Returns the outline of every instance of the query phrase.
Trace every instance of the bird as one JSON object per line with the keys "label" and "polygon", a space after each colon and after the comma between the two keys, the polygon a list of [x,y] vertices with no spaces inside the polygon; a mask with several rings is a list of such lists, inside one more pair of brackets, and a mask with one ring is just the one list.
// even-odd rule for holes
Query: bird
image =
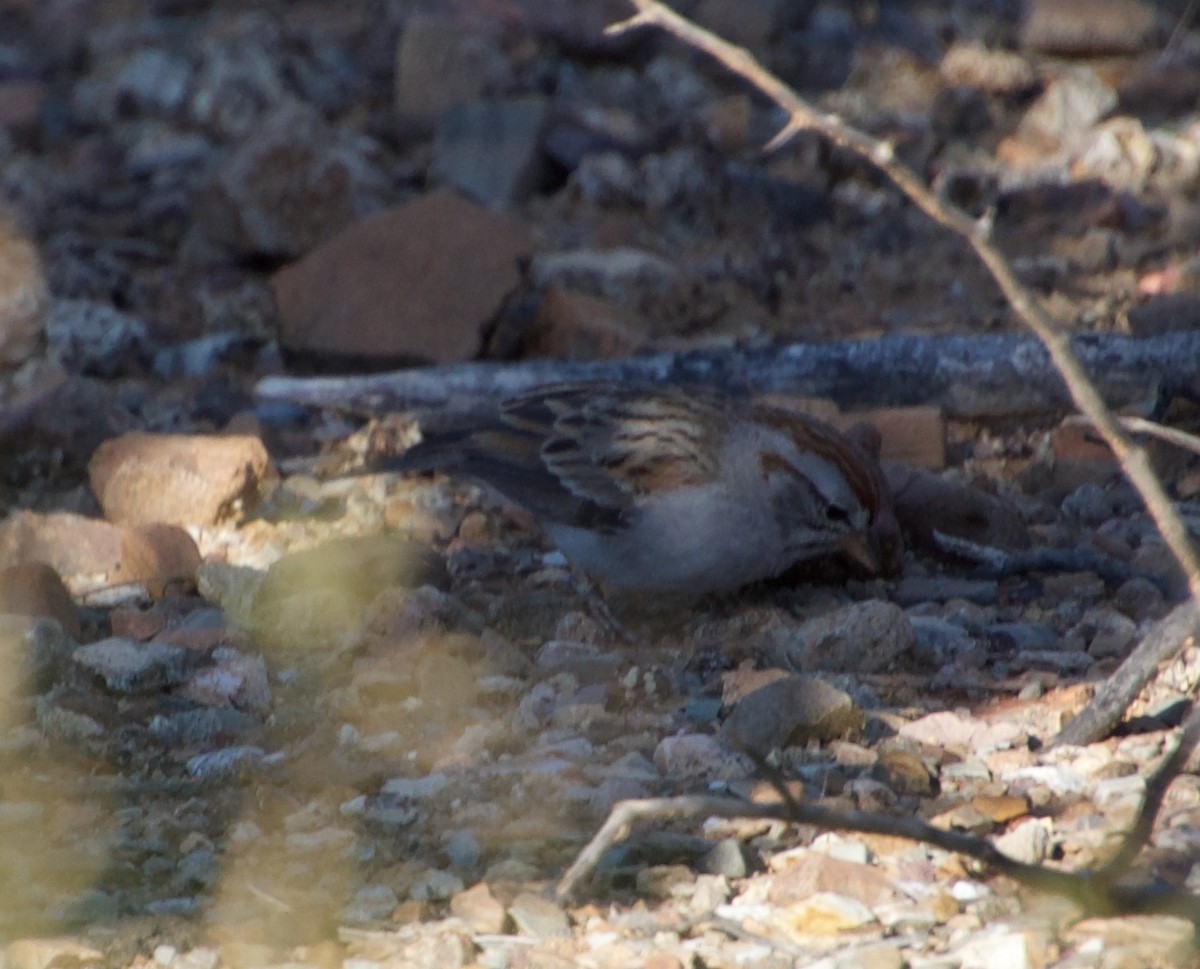
{"label": "bird", "polygon": [[903,550],[887,484],[878,462],[839,431],[776,400],[682,384],[651,385],[601,381],[585,381],[542,386],[501,401],[492,412],[462,425],[432,430],[402,454],[374,463],[367,471],[440,472],[481,482],[529,513],[571,564],[608,587],[621,591],[695,595],[724,593],[783,574],[800,563],[839,554],[870,575],[895,573]]}

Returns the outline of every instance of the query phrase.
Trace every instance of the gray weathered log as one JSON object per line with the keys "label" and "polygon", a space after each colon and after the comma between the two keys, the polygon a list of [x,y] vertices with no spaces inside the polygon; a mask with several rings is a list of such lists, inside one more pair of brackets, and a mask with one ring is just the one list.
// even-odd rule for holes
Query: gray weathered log
{"label": "gray weathered log", "polygon": [[[257,393],[262,398],[369,414],[401,410],[470,412],[504,397],[545,383],[588,379],[663,382],[697,382],[725,388],[832,398],[844,408],[925,404],[940,405],[948,416],[966,419],[1007,418],[1064,411],[1070,407],[1065,387],[1036,337],[1022,333],[971,337],[892,336],[873,340],[828,343],[739,346],[593,362],[538,360],[511,363],[477,362],[406,370],[368,376],[304,378],[272,377],[259,382]],[[1073,348],[1113,408],[1154,399],[1161,390],[1195,387],[1200,361],[1200,331],[1182,331],[1141,339],[1108,334],[1085,334],[1074,337]]]}

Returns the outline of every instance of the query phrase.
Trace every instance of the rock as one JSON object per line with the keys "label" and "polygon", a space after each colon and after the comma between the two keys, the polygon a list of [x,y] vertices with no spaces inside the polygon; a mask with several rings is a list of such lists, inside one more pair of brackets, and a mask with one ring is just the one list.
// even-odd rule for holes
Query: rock
{"label": "rock", "polygon": [[1159,587],[1149,580],[1141,577],[1135,577],[1125,581],[1116,591],[1113,597],[1113,605],[1136,622],[1140,622],[1147,619],[1158,619],[1165,614],[1165,599]]}
{"label": "rock", "polygon": [[549,105],[543,96],[530,96],[506,101],[468,103],[449,109],[442,118],[434,140],[430,174],[434,182],[455,186],[491,210],[509,208],[532,192],[541,181],[543,164],[541,140]]}
{"label": "rock", "polygon": [[520,934],[538,939],[559,938],[569,938],[571,934],[571,927],[566,915],[559,906],[547,899],[530,892],[521,892],[509,906],[508,913]]}
{"label": "rock", "polygon": [[903,725],[897,735],[925,744],[966,754],[982,754],[992,750],[1002,749],[1020,742],[1023,732],[1017,724],[1004,720],[993,723],[968,718],[949,712],[941,712],[931,714]]}
{"label": "rock", "polygon": [[12,219],[6,214],[0,213],[0,369],[15,369],[25,362],[37,351],[43,335],[43,321],[49,298],[49,292],[35,244],[20,232]]}
{"label": "rock", "polygon": [[48,354],[70,372],[105,377],[129,375],[144,371],[150,360],[151,348],[147,327],[142,321],[105,303],[87,300],[60,300],[53,301],[47,314],[45,323]]}
{"label": "rock", "polygon": [[1088,67],[1078,66],[1064,70],[1051,80],[1042,93],[1027,110],[1020,123],[1018,131],[1023,137],[1043,139],[1050,145],[1060,145],[1068,138],[1083,133],[1117,105],[1116,91]]}
{"label": "rock", "polygon": [[833,935],[858,928],[876,921],[875,917],[870,908],[854,899],[836,892],[819,892],[790,904],[783,915],[792,931],[800,935]]}
{"label": "rock", "polygon": [[1081,619],[1065,638],[1066,648],[1072,648],[1077,643],[1079,648],[1085,648],[1093,658],[1125,658],[1137,638],[1137,625],[1133,620],[1108,606],[1099,605],[1088,609]]}
{"label": "rock", "polygon": [[1020,46],[1046,54],[1077,57],[1138,52],[1152,39],[1156,25],[1155,4],[1139,0],[1031,0],[1025,6],[1020,35]]}
{"label": "rock", "polygon": [[364,218],[272,278],[280,313],[281,340],[289,349],[312,353],[419,359],[443,363],[467,359],[479,352],[482,330],[518,281],[518,262],[530,253],[531,238],[528,226],[513,216],[490,213],[445,191],[424,196],[398,209],[385,210]]}
{"label": "rock", "polygon": [[110,522],[133,525],[156,523],[209,526],[240,520],[256,507],[270,463],[265,447],[257,437],[242,435],[219,436],[167,435],[133,432],[102,443],[89,462],[90,484]]}
{"label": "rock", "polygon": [[893,669],[900,656],[912,650],[916,642],[914,633],[906,615],[897,605],[879,600],[868,600],[804,622],[798,629],[798,643],[793,647],[791,658],[796,668],[806,671],[829,671],[859,673],[878,673]]}
{"label": "rock", "polygon": [[[1161,171],[1166,185],[1179,182],[1190,184],[1199,168],[1192,149],[1186,158],[1176,153],[1173,158],[1165,146],[1160,146],[1137,118],[1115,117],[1094,126],[1072,148],[1071,173],[1073,178],[1100,180],[1116,189],[1140,191]],[[1117,257],[1115,242],[1107,253],[1103,253],[1103,269],[1111,268]],[[1169,158],[1164,164],[1164,154]]]}
{"label": "rock", "polygon": [[213,652],[214,665],[198,670],[192,674],[179,692],[184,696],[206,706],[228,706],[258,714],[265,714],[269,707],[271,695],[266,666],[261,656],[244,656],[233,649],[221,648]]}
{"label": "rock", "polygon": [[1014,94],[1032,89],[1036,82],[1036,76],[1032,67],[1026,59],[1016,52],[988,48],[976,42],[959,41],[954,43],[946,50],[939,67],[943,79],[948,85],[975,88],[986,93],[1000,95]]}
{"label": "rock", "polygon": [[529,329],[521,338],[523,356],[565,359],[616,359],[632,355],[646,340],[644,320],[604,300],[562,286],[551,286],[544,295]]}
{"label": "rock", "polygon": [[22,701],[34,695],[44,693],[64,678],[72,654],[78,645],[56,622],[15,615],[0,615],[0,668],[5,672],[0,678],[0,727],[9,729],[21,721]]}
{"label": "rock", "polygon": [[0,83],[0,127],[10,131],[24,134],[33,132],[41,122],[42,113],[49,94],[48,87],[42,80],[6,80]]}
{"label": "rock", "polygon": [[81,647],[74,652],[73,661],[89,674],[101,680],[107,689],[121,694],[153,693],[182,683],[196,658],[183,647],[159,642],[140,644],[131,640],[114,637]]}
{"label": "rock", "polygon": [[506,909],[493,895],[486,882],[481,882],[451,897],[449,905],[451,914],[461,919],[475,932],[481,934],[497,934],[503,931],[506,919]]}
{"label": "rock", "polygon": [[78,612],[68,590],[56,570],[46,563],[33,561],[0,569],[0,613],[12,615],[49,618],[57,621],[68,635],[76,639],[80,636],[81,626]]}
{"label": "rock", "polygon": [[45,969],[84,966],[100,963],[104,960],[103,953],[74,939],[48,937],[38,938],[17,939],[9,943],[4,951],[5,964],[10,969]]}
{"label": "rock", "polygon": [[844,860],[822,852],[804,849],[789,852],[785,862],[782,858],[772,862],[772,866],[778,869],[768,888],[767,898],[774,905],[786,907],[801,899],[823,892],[839,892],[864,905],[875,907],[897,899],[899,893],[885,874],[871,865]]}
{"label": "rock", "polygon": [[389,885],[369,885],[359,889],[346,907],[342,910],[341,919],[347,922],[363,922],[368,923],[389,919],[399,903],[396,893]]}
{"label": "rock", "polygon": [[865,716],[848,695],[815,676],[794,675],[775,680],[743,697],[723,725],[722,738],[734,749],[744,749],[759,757],[765,757],[773,750],[794,745],[804,745],[812,740],[826,741],[838,738],[861,729]]}
{"label": "rock", "polygon": [[501,84],[510,73],[506,59],[492,38],[480,33],[469,32],[452,18],[419,12],[408,17],[396,50],[394,99],[396,112],[402,122],[422,127],[431,125],[446,111],[457,105],[473,101]]}
{"label": "rock", "polygon": [[186,108],[192,121],[225,141],[234,141],[252,135],[265,114],[285,102],[290,86],[284,75],[284,59],[272,52],[282,48],[285,43],[278,23],[263,14],[248,13],[242,16],[223,19],[221,28],[200,38],[197,50],[191,52],[191,61],[199,63],[189,90]]}
{"label": "rock", "polygon": [[1115,456],[1100,437],[1089,420],[1079,415],[1069,415],[1052,432],[1050,437],[1051,450],[1056,461],[1093,462],[1103,465],[1105,470],[1111,471],[1116,464]]}
{"label": "rock", "polygon": [[190,536],[179,527],[167,525],[152,525],[129,529],[106,522],[64,512],[45,514],[23,511],[9,516],[0,526],[0,563],[11,565],[36,561],[47,563],[57,571],[71,591],[76,594],[96,588],[142,583],[160,589],[174,582],[193,582],[200,562],[199,552]]}
{"label": "rock", "polygon": [[731,751],[724,747],[712,736],[700,734],[664,737],[658,744],[653,754],[653,763],[664,775],[676,781],[702,779],[707,780],[744,778],[753,768],[751,761],[743,754]]}
{"label": "rock", "polygon": [[709,852],[705,854],[698,864],[698,871],[708,874],[722,876],[729,879],[745,877],[748,871],[747,863],[740,844],[735,838],[724,838],[716,843]]}
{"label": "rock", "polygon": [[1001,923],[989,926],[980,932],[973,934],[953,952],[960,969],[1042,969],[1049,964],[1051,954],[1055,949],[1049,929],[1045,927],[1016,927]]}
{"label": "rock", "polygon": [[290,101],[267,115],[220,168],[196,210],[198,220],[208,237],[242,255],[291,258],[302,255],[383,204],[385,184],[383,176],[372,167],[359,143],[342,141],[314,109]]}

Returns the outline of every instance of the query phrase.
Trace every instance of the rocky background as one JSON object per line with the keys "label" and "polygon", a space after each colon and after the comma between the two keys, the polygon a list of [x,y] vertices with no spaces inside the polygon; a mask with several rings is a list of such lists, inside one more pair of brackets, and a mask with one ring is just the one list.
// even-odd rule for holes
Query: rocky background
{"label": "rocky background", "polygon": [[[609,39],[602,27],[631,13],[617,0],[296,0],[0,0],[0,496],[0,964],[15,969],[89,964],[190,969],[249,966],[726,967],[1142,967],[1194,960],[1191,924],[1166,918],[1080,919],[1073,901],[1034,895],[927,845],[757,821],[657,826],[612,851],[582,898],[559,905],[547,891],[620,799],[697,792],[776,798],[744,751],[766,758],[804,800],[909,816],[990,837],[1019,859],[1079,869],[1099,863],[1118,841],[1199,677],[1191,652],[1142,699],[1118,737],[1084,748],[1046,746],[1090,690],[1182,595],[1179,576],[1139,504],[1085,424],[1046,412],[997,425],[879,412],[886,455],[905,428],[907,463],[889,468],[910,547],[903,578],[885,582],[825,574],[700,604],[614,604],[636,643],[621,638],[526,517],[462,481],[322,480],[329,463],[409,433],[408,424],[255,399],[259,378],[487,358],[594,358],[741,343],[1013,330],[1016,320],[964,245],[914,211],[878,174],[810,136],[763,154],[782,119],[749,89],[671,39],[647,30]],[[700,0],[679,9],[749,50],[816,104],[893,143],[901,157],[959,206],[994,217],[996,242],[1064,324],[1148,337],[1200,323],[1200,30],[1190,3]],[[1200,779],[1182,774],[1132,878],[1200,888]],[[1077,566],[985,574],[939,550],[933,529],[1010,551],[1053,548]],[[1190,524],[1200,523],[1200,472],[1186,453],[1156,445],[1152,455]],[[1192,430],[1198,423],[1194,387],[1151,393],[1138,412]]]}

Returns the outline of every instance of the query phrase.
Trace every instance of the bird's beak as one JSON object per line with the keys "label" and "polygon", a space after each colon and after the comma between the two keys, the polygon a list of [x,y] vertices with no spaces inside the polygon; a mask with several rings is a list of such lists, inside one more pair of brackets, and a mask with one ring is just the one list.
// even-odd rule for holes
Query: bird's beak
{"label": "bird's beak", "polygon": [[866,533],[851,533],[842,537],[838,544],[838,549],[846,558],[862,567],[872,576],[878,575],[881,570],[881,565],[878,555]]}

